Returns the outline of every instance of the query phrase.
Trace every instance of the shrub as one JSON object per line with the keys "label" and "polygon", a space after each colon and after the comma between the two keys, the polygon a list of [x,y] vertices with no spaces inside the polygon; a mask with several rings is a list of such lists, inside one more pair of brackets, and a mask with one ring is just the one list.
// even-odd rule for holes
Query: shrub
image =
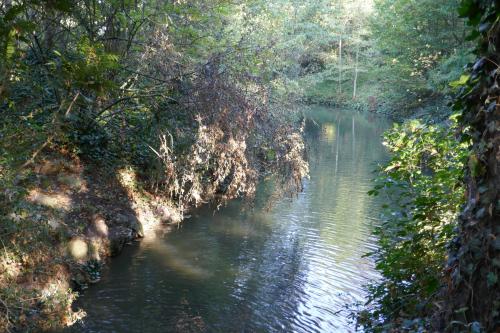
{"label": "shrub", "polygon": [[379,249],[370,254],[375,259],[376,267],[382,274],[381,280],[368,286],[370,297],[366,308],[360,313],[359,323],[369,331],[385,331],[393,329],[418,329],[426,326],[427,322],[425,318],[431,313],[433,306],[433,299],[439,289],[442,279],[442,272],[446,258],[446,247],[453,235],[457,214],[464,200],[463,170],[469,143],[457,141],[455,134],[456,130],[455,117],[452,117],[450,124],[428,125],[415,120],[409,121],[386,132],[384,144],[392,154],[390,161],[382,168],[373,190],[368,193],[374,195],[384,194],[384,211],[381,224],[376,229],[375,233],[379,238]]}

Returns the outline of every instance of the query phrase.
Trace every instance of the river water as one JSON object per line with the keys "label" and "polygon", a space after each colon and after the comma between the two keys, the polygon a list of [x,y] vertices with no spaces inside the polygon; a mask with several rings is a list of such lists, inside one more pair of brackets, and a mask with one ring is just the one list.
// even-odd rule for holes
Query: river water
{"label": "river water", "polygon": [[[306,134],[310,164],[310,179],[305,181],[304,191],[293,200],[282,200],[268,210],[262,208],[248,209],[236,201],[215,213],[208,206],[198,211],[178,229],[152,240],[145,240],[127,248],[122,255],[112,260],[103,272],[101,283],[87,290],[76,305],[87,312],[85,320],[72,328],[72,332],[351,332],[355,327],[345,306],[365,300],[363,285],[378,277],[371,260],[361,256],[375,247],[375,240],[370,233],[378,217],[379,203],[367,195],[376,164],[387,158],[381,142],[381,135],[389,122],[373,115],[317,107],[306,113],[313,120],[308,122]],[[262,196],[257,202],[266,200]]]}

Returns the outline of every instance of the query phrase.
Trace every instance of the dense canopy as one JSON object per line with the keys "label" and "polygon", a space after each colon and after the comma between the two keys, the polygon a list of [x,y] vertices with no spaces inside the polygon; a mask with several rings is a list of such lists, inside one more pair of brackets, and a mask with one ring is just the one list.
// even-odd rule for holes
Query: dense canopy
{"label": "dense canopy", "polygon": [[[301,112],[309,104],[324,104],[354,112],[385,114],[399,123],[383,137],[391,158],[379,171],[371,195],[383,194],[385,211],[374,231],[379,247],[369,254],[383,278],[366,287],[369,301],[359,309],[352,306],[352,317],[367,331],[453,331],[492,332],[500,328],[499,280],[499,136],[498,81],[500,8],[497,1],[485,0],[199,0],[7,0],[0,4],[0,330],[16,332],[70,326],[83,316],[70,307],[79,290],[96,280],[105,257],[117,254],[126,243],[145,234],[139,218],[120,218],[116,216],[147,216],[159,223],[179,223],[194,207],[212,202],[218,209],[233,199],[246,198],[250,206],[262,180],[274,182],[275,192],[269,195],[268,202],[299,194],[309,170],[303,131],[315,123]],[[84,254],[75,256],[75,244],[85,249]]]}

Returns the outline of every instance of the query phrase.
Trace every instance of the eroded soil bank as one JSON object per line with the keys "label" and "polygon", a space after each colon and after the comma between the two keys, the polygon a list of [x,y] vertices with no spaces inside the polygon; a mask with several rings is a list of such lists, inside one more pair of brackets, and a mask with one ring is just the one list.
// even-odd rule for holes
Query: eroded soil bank
{"label": "eroded soil bank", "polygon": [[269,208],[269,199],[275,187],[271,181],[260,183],[251,208],[245,201],[233,200],[216,212],[211,204],[190,212],[191,218],[164,236],[144,240],[126,248],[122,255],[112,260],[102,272],[101,282],[79,298],[75,305],[87,313],[84,319],[63,332],[70,333],[118,332],[122,333],[193,332],[351,332],[355,326],[345,304],[366,303],[366,291],[363,286],[379,277],[372,259],[362,256],[376,248],[376,239],[370,235],[381,211],[379,200],[366,194],[371,188],[372,169],[387,157],[380,136],[389,123],[384,118],[343,110],[318,107],[311,110],[304,133],[310,168],[310,177],[304,180],[304,190],[292,199],[280,197]]}
{"label": "eroded soil bank", "polygon": [[124,246],[140,238],[150,236],[160,229],[164,232],[182,219],[180,213],[171,203],[140,188],[132,169],[118,169],[87,164],[79,159],[60,152],[51,152],[37,161],[25,175],[18,178],[15,185],[2,199],[2,205],[10,208],[9,218],[15,223],[3,226],[1,238],[3,250],[0,256],[0,305],[4,307],[8,316],[0,317],[0,331],[37,331],[70,325],[83,316],[83,312],[73,312],[71,305],[79,291],[100,280],[100,269],[109,257],[119,254]]}

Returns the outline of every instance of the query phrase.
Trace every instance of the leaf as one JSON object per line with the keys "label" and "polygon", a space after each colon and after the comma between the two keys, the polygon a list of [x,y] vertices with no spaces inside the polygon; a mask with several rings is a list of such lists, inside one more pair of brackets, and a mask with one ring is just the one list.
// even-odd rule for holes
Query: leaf
{"label": "leaf", "polygon": [[481,69],[487,62],[487,59],[484,57],[482,57],[482,58],[475,62],[475,63],[472,68],[473,71],[477,71]]}
{"label": "leaf", "polygon": [[15,51],[15,46],[13,41],[11,40],[9,40],[7,44],[5,52],[6,58],[6,59],[10,60],[12,57]]}
{"label": "leaf", "polygon": [[395,169],[399,168],[402,165],[398,164],[392,164],[390,165],[384,169],[384,172],[388,172]]}
{"label": "leaf", "polygon": [[482,15],[480,11],[478,11],[478,12],[474,14],[469,16],[469,18],[468,25],[473,26],[477,26],[481,21]]}
{"label": "leaf", "polygon": [[470,171],[473,177],[476,177],[480,175],[482,170],[481,166],[477,157],[475,154],[471,154],[469,158],[468,165]]}
{"label": "leaf", "polygon": [[476,39],[480,36],[480,32],[478,30],[474,30],[464,39],[467,41],[472,41]]}
{"label": "leaf", "polygon": [[471,332],[472,333],[481,333],[481,324],[479,322],[475,321],[473,322],[472,322],[470,326]]}
{"label": "leaf", "polygon": [[466,307],[461,307],[463,308],[460,308],[454,311],[454,312],[458,314],[463,313],[464,313],[470,308]]}
{"label": "leaf", "polygon": [[492,260],[492,263],[494,267],[500,268],[500,259],[496,259],[496,258]]}
{"label": "leaf", "polygon": [[479,29],[478,29],[480,33],[483,33],[487,32],[490,28],[491,27],[491,23],[490,22],[486,22],[481,24],[480,23]]}
{"label": "leaf", "polygon": [[24,5],[18,5],[20,4],[12,6],[9,10],[8,10],[4,16],[3,20],[6,22],[14,20],[19,13],[21,13],[24,9]]}
{"label": "leaf", "polygon": [[487,113],[490,113],[494,111],[495,109],[496,111],[496,103],[495,101],[491,103],[490,103],[486,110]]}
{"label": "leaf", "polygon": [[269,160],[275,160],[276,158],[276,151],[272,149],[270,149],[266,151],[266,159]]}
{"label": "leaf", "polygon": [[65,12],[71,12],[72,7],[73,9],[72,2],[69,0],[56,0],[51,3],[52,7],[60,11]]}
{"label": "leaf", "polygon": [[492,272],[489,272],[487,275],[487,283],[488,287],[492,287],[493,286],[498,282],[498,278],[496,274]]}
{"label": "leaf", "polygon": [[458,7],[458,12],[460,17],[467,17],[471,8],[473,4],[473,1],[471,0],[463,0],[461,4],[459,8]]}
{"label": "leaf", "polygon": [[450,86],[454,88],[461,87],[459,86],[464,86],[469,80],[470,79],[470,75],[461,75],[460,79],[449,83]]}

